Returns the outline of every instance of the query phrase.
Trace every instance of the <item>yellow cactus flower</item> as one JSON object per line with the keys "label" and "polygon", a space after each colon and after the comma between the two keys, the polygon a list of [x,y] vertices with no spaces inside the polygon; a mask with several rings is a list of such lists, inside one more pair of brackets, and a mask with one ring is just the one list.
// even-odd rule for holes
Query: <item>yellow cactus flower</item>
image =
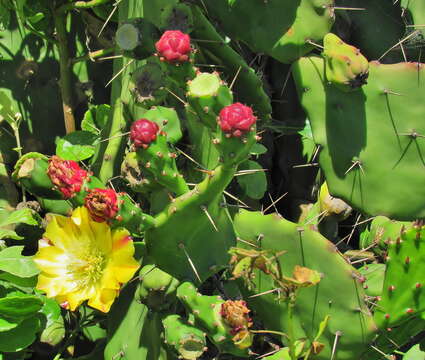
{"label": "yellow cactus flower", "polygon": [[35,256],[34,260],[41,272],[38,277],[37,289],[45,291],[47,296],[54,298],[64,307],[73,311],[83,302],[88,299],[88,305],[103,312],[108,312],[115,299],[118,295],[122,284],[128,282],[139,268],[139,264],[134,258],[134,246],[129,233],[126,229],[111,230],[107,223],[93,221],[85,207],[79,207],[73,211],[71,217],[53,215],[48,224],[43,237],[39,242],[39,249]]}

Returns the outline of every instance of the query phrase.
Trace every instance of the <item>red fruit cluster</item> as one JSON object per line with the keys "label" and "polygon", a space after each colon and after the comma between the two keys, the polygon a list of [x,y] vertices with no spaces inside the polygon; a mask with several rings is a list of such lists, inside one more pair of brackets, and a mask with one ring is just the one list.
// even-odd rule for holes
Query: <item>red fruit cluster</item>
{"label": "red fruit cluster", "polygon": [[185,62],[189,60],[189,55],[191,51],[190,38],[189,34],[185,34],[178,30],[170,30],[164,32],[160,39],[155,45],[157,51],[160,57],[164,60],[168,62],[173,63]]}
{"label": "red fruit cluster", "polygon": [[150,143],[156,140],[159,129],[158,125],[154,122],[150,121],[146,119],[139,119],[134,122],[131,126],[130,133],[130,138],[135,147],[138,148],[140,147],[147,148]]}
{"label": "red fruit cluster", "polygon": [[249,315],[250,310],[246,307],[246,302],[242,300],[228,300],[222,304],[221,309],[221,315],[226,323],[231,327],[231,332],[233,335],[243,330],[247,330],[248,328],[252,326],[252,321]]}
{"label": "red fruit cluster", "polygon": [[84,200],[84,204],[93,219],[98,222],[101,222],[113,219],[118,211],[118,200],[116,192],[112,189],[104,189],[96,188],[90,190],[88,194]]}
{"label": "red fruit cluster", "polygon": [[57,189],[62,192],[65,199],[68,199],[72,197],[81,190],[81,188],[85,180],[88,179],[88,174],[86,170],[81,169],[77,162],[70,160],[64,160],[59,157],[55,155],[50,158],[47,173],[50,179]]}
{"label": "red fruit cluster", "polygon": [[250,131],[252,126],[256,123],[257,118],[253,115],[253,111],[251,107],[244,105],[240,103],[235,103],[225,107],[220,111],[219,116],[219,124],[222,130],[231,135],[229,136],[240,137],[244,133]]}

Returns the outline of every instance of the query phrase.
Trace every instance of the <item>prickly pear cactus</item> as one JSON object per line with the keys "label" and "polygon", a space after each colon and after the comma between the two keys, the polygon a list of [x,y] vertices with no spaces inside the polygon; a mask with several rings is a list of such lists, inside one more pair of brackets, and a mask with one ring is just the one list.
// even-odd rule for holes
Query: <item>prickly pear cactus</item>
{"label": "prickly pear cactus", "polygon": [[402,229],[399,236],[388,245],[389,249],[386,261],[386,268],[385,277],[381,299],[378,303],[375,315],[376,320],[382,328],[391,328],[414,317],[423,317],[423,313],[425,304],[425,294],[423,280],[423,266],[425,259],[424,251],[425,237],[425,229],[421,223],[417,223],[413,228],[408,230]]}
{"label": "prickly pear cactus", "polygon": [[[333,8],[334,4],[333,0],[304,0],[292,2],[283,2],[275,0],[264,1],[250,0],[209,0],[204,1],[209,13],[219,22],[219,26],[223,28],[225,32],[235,39],[244,41],[253,51],[265,53],[284,63],[289,63],[311,50],[313,46],[310,42],[319,41],[330,29],[333,23],[334,15]],[[308,22],[309,26],[305,26]]]}
{"label": "prickly pear cactus", "polygon": [[108,342],[104,354],[105,359],[113,360],[118,358],[129,360],[139,358],[148,358],[158,360],[164,360],[168,359],[166,350],[163,347],[161,336],[162,325],[159,312],[150,312],[148,307],[140,302],[134,295],[136,288],[136,283],[126,288],[120,297],[120,301],[116,303],[110,314],[110,320],[108,323]]}
{"label": "prickly pear cactus", "polygon": [[[301,289],[296,299],[293,321],[293,328],[297,338],[306,338],[312,341],[321,321],[329,315],[330,319],[327,327],[319,341],[325,345],[322,351],[317,355],[317,359],[329,359],[333,353],[336,359],[361,359],[367,343],[371,340],[376,329],[371,313],[366,305],[360,276],[336,250],[333,244],[329,242],[318,233],[284,219],[275,214],[265,216],[260,213],[242,211],[235,217],[235,227],[244,249],[269,251],[282,254],[279,258],[283,273],[288,277],[296,265],[305,266],[321,273],[321,282],[314,287]],[[255,291],[250,291],[248,301],[253,310],[259,314],[268,329],[287,332],[288,328],[286,303],[279,299],[279,293],[273,294],[277,289],[270,277],[262,271],[256,271],[254,279]],[[282,252],[286,252],[292,256],[288,256]]]}
{"label": "prickly pear cactus", "polygon": [[[365,213],[373,215],[382,215],[401,220],[411,220],[425,217],[425,207],[422,200],[425,196],[425,190],[422,185],[425,180],[425,171],[417,171],[424,168],[423,155],[425,151],[425,144],[422,140],[425,130],[422,115],[425,110],[421,97],[423,85],[420,79],[425,70],[422,63],[403,63],[387,65],[374,62],[369,63],[369,72],[368,83],[349,96],[326,83],[325,71],[326,63],[324,58],[313,56],[302,58],[293,64],[293,73],[301,102],[311,122],[315,142],[320,148],[319,162],[324,172],[331,194],[342,199]],[[382,187],[382,178],[387,179]]]}
{"label": "prickly pear cactus", "polygon": [[[247,349],[252,343],[252,336],[249,331],[249,327],[253,325],[248,315],[249,311],[243,303],[231,300],[225,301],[218,296],[208,296],[197,293],[196,289],[191,283],[185,282],[178,287],[177,295],[194,318],[196,325],[205,330],[210,339],[222,352],[232,354],[236,356],[247,357],[248,353]],[[226,311],[229,307],[234,309]]]}

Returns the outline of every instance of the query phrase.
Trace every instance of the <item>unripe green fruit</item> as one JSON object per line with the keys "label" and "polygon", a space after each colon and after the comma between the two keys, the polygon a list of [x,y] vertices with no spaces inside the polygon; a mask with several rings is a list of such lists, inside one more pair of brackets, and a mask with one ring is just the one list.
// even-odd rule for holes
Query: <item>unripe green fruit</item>
{"label": "unripe green fruit", "polygon": [[332,33],[328,33],[324,38],[324,46],[323,55],[325,59],[326,80],[331,84],[335,86],[342,91],[347,92],[355,90],[367,83],[367,79],[369,72],[369,64],[367,59],[360,53],[359,49],[356,48],[343,42],[339,37]]}

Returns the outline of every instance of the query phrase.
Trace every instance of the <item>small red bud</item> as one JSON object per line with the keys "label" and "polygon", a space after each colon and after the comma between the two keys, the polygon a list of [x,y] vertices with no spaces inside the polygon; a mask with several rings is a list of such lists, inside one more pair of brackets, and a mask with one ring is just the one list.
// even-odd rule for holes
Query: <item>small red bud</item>
{"label": "small red bud", "polygon": [[95,221],[100,222],[106,221],[114,218],[118,211],[118,201],[116,192],[112,189],[103,189],[97,188],[89,191],[89,194],[85,197],[84,202],[85,207],[87,208],[91,216]]}
{"label": "small red bud", "polygon": [[155,46],[162,61],[163,60],[172,63],[180,63],[185,62],[189,60],[189,55],[191,51],[190,36],[187,34],[185,34],[178,30],[169,30],[164,32],[158,42],[156,42]]}
{"label": "small red bud", "polygon": [[219,116],[219,124],[222,130],[230,135],[230,136],[239,137],[244,133],[250,131],[252,127],[256,122],[257,118],[253,115],[253,111],[251,107],[244,105],[240,103],[235,103],[225,107],[220,111]]}
{"label": "small red bud", "polygon": [[88,174],[86,170],[81,169],[77,162],[70,160],[64,160],[59,157],[55,155],[50,158],[47,173],[50,179],[57,189],[61,191],[65,199],[68,199],[72,197],[80,191],[84,181],[88,179]]}
{"label": "small red bud", "polygon": [[152,142],[156,140],[159,129],[158,125],[156,123],[146,119],[139,119],[134,122],[131,126],[130,133],[130,138],[136,148],[142,147],[146,147]]}

